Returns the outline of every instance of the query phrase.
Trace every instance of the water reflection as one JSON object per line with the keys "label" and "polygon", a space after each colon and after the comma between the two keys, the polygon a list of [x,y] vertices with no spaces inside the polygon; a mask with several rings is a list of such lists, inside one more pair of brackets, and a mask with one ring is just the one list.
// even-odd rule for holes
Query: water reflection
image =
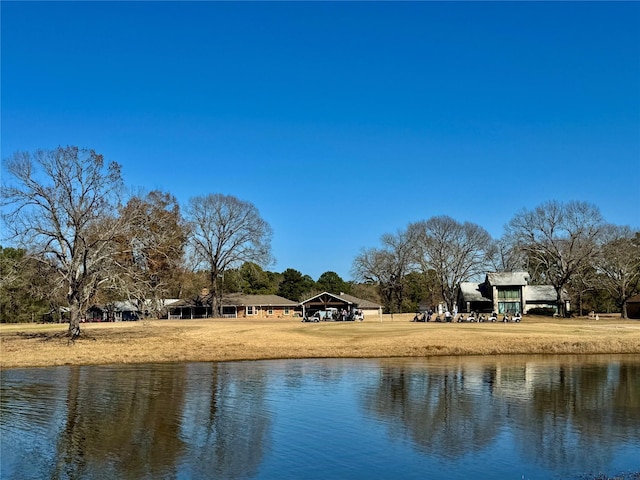
{"label": "water reflection", "polygon": [[[579,471],[586,465],[599,469],[605,468],[627,439],[632,439],[636,446],[640,440],[640,364],[596,357],[562,358],[562,363],[557,364],[558,359],[531,359],[516,364],[513,359],[498,362],[479,359],[467,359],[456,364],[433,365],[427,370],[418,362],[382,364],[378,384],[370,386],[363,394],[363,405],[370,414],[385,418],[392,435],[409,435],[417,447],[429,453],[445,457],[462,457],[472,452],[486,449],[488,445],[513,441],[522,456],[551,471]],[[511,433],[508,439],[503,438],[507,425]],[[637,461],[640,471],[640,452]]]}
{"label": "water reflection", "polygon": [[[263,390],[266,380],[262,372],[232,371],[217,364],[179,364],[173,365],[62,368],[7,371],[2,375],[2,478],[44,478],[61,479],[114,478],[174,478],[178,471],[189,478],[246,478],[253,474],[261,458],[269,422],[265,415]],[[13,439],[20,443],[17,449],[12,448]]]}
{"label": "water reflection", "polygon": [[270,422],[270,413],[266,405],[265,393],[268,382],[267,371],[263,369],[229,369],[227,364],[192,364],[187,366],[187,384],[182,396],[187,399],[181,417],[182,423],[181,436],[191,447],[189,452],[181,461],[181,471],[188,478],[222,478],[226,479],[249,478],[255,475],[263,455],[263,450],[268,444],[268,434]]}
{"label": "water reflection", "polygon": [[640,356],[468,358],[357,360],[323,360],[84,367],[1,371],[1,450],[0,477],[9,479],[184,478],[388,478],[402,471],[405,478],[465,478],[490,470],[494,476],[518,478],[544,478],[602,472],[614,475],[626,470],[640,471],[637,453],[640,449]]}
{"label": "water reflection", "polygon": [[486,383],[481,383],[483,372],[454,365],[425,370],[423,366],[395,364],[387,366],[383,364],[378,384],[370,386],[363,394],[363,405],[367,412],[384,418],[392,436],[407,435],[421,448],[430,453],[448,457],[459,457],[473,451],[481,450],[499,433],[503,412],[495,405]]}

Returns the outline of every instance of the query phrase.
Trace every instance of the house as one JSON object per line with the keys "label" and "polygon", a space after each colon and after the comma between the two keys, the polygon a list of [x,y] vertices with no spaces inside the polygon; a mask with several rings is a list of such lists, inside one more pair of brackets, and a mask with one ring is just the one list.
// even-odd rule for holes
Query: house
{"label": "house", "polygon": [[[359,309],[365,316],[380,315],[382,311],[382,306],[370,301],[361,299],[343,293],[337,295],[324,292],[300,303],[275,295],[252,295],[239,293],[225,294],[222,299],[222,316],[226,318],[249,318],[253,319],[282,318],[292,318],[312,314],[320,310],[325,310],[329,308],[345,309],[349,314]],[[188,302],[174,303],[168,307],[170,319],[184,319],[207,318],[212,317],[211,308],[207,302],[203,301],[198,303]]]}
{"label": "house", "polygon": [[308,299],[301,302],[303,316],[311,316],[315,313],[321,311],[327,311],[331,309],[336,309],[339,311],[346,310],[348,316],[355,315],[356,311],[360,311],[364,316],[364,318],[377,317],[382,316],[382,306],[368,300],[358,298],[341,292],[339,295],[333,294],[325,291]]}
{"label": "house", "polygon": [[222,313],[224,318],[290,318],[299,314],[297,311],[298,303],[279,296],[270,294],[266,295],[252,295],[237,293],[232,294],[226,294],[223,298]]}
{"label": "house", "polygon": [[[459,286],[457,299],[458,311],[463,312],[469,312],[473,311],[482,312],[513,313],[518,312],[525,313],[534,308],[549,308],[557,312],[557,299],[555,287],[548,285],[529,285],[530,279],[529,273],[523,271],[501,272],[487,273],[483,283],[463,282]],[[569,304],[566,292],[563,296],[567,312],[569,309]]]}
{"label": "house", "polygon": [[86,321],[93,322],[129,321],[134,321],[140,319],[141,313],[134,303],[129,301],[118,301],[107,305],[93,305],[86,311]]}
{"label": "house", "polygon": [[139,303],[131,301],[118,301],[107,304],[99,304],[93,305],[86,311],[86,320],[92,322],[115,321],[133,321],[145,317],[158,315],[162,316],[162,312],[166,313],[171,305],[180,303],[179,299],[165,299],[153,300],[149,299]]}
{"label": "house", "polygon": [[[297,314],[298,303],[276,295],[254,295],[238,293],[224,295],[222,299],[222,316],[226,318],[283,318],[292,317]],[[186,319],[209,318],[213,317],[211,305],[206,300],[199,300],[195,302],[182,302],[169,305],[169,319]]]}

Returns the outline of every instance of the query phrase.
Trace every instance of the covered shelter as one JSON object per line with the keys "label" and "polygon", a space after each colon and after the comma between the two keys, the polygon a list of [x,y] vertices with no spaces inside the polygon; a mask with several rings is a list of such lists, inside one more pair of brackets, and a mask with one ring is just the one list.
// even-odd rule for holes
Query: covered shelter
{"label": "covered shelter", "polygon": [[348,319],[353,319],[359,312],[364,318],[373,315],[380,316],[382,313],[382,306],[374,302],[356,297],[342,292],[338,295],[331,293],[325,291],[301,302],[303,317],[311,316],[317,312],[324,311],[330,311],[336,308],[338,312],[345,311]]}
{"label": "covered shelter", "polygon": [[201,301],[188,301],[180,300],[182,301],[177,301],[167,306],[168,314],[168,319],[190,319],[211,318],[212,314],[211,306]]}

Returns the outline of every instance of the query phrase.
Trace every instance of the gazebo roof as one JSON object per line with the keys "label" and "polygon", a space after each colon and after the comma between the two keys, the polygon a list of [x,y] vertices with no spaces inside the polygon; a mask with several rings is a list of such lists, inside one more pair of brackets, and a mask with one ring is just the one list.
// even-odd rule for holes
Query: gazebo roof
{"label": "gazebo roof", "polygon": [[328,305],[334,303],[351,305],[360,308],[380,308],[381,306],[368,300],[358,298],[348,294],[342,293],[339,295],[333,294],[325,291],[301,302],[302,305],[317,304]]}

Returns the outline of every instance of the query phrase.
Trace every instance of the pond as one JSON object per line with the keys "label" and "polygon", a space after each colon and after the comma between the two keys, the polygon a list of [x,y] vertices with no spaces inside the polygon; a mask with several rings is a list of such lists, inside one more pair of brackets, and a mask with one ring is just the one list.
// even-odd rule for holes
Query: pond
{"label": "pond", "polygon": [[470,478],[533,479],[618,477],[640,479],[640,360],[640,355],[618,356],[541,356],[387,359],[356,360],[349,359],[96,366],[6,370],[1,372],[1,453],[0,472],[3,479],[328,479],[466,479]]}

